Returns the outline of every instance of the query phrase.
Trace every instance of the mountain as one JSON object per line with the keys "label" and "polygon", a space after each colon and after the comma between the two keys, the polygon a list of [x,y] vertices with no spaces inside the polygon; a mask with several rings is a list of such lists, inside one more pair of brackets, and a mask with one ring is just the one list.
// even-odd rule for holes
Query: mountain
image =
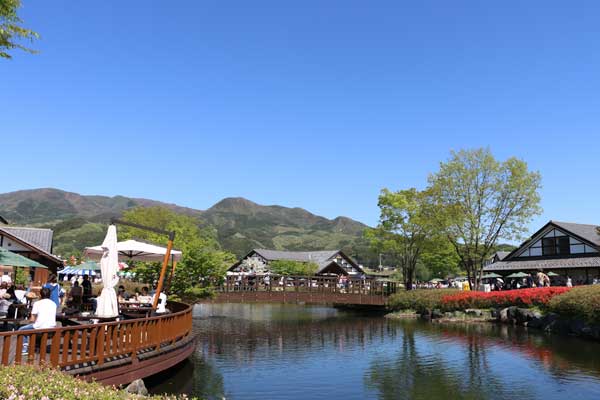
{"label": "mountain", "polygon": [[312,250],[342,248],[352,255],[365,254],[366,244],[361,233],[368,226],[346,217],[338,217],[332,220],[313,214],[301,208],[289,208],[276,205],[264,206],[243,198],[226,198],[204,211],[148,199],[113,196],[82,195],[51,188],[43,188],[0,194],[0,214],[12,224],[50,227],[55,230],[54,253],[64,256],[80,251],[86,246],[99,244],[104,236],[106,223],[113,217],[118,217],[126,210],[140,206],[162,206],[177,212],[198,218],[200,225],[211,225],[216,228],[220,245],[240,257],[253,248],[270,248],[282,250]]}

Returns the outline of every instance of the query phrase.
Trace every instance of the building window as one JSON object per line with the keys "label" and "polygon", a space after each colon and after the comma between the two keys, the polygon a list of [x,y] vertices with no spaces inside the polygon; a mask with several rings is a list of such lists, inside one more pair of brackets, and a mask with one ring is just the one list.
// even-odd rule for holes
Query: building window
{"label": "building window", "polygon": [[563,255],[570,254],[570,244],[568,236],[562,236],[558,237],[546,237],[542,239],[542,253],[544,256],[549,255]]}

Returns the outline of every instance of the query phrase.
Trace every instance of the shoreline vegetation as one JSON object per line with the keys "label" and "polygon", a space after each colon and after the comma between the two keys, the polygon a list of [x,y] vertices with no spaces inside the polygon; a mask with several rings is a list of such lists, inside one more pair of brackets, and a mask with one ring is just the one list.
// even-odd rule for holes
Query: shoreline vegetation
{"label": "shoreline vegetation", "polygon": [[420,317],[435,322],[449,322],[474,323],[489,322],[519,325],[539,329],[551,333],[574,335],[600,341],[600,285],[569,288],[563,287],[549,287],[492,292],[488,293],[450,289],[415,290],[396,293],[390,297],[388,307],[390,311],[386,318],[399,319]]}

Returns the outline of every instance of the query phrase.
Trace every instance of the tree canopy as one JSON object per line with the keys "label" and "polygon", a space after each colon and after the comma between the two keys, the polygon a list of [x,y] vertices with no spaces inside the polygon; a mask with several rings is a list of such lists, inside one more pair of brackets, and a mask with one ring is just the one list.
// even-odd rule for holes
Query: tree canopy
{"label": "tree canopy", "polygon": [[537,172],[529,171],[525,161],[512,157],[503,162],[496,160],[489,149],[453,151],[449,161],[440,163],[440,170],[429,177],[430,219],[436,223],[438,231],[443,234],[454,248],[460,260],[461,266],[477,285],[482,273],[484,261],[492,255],[499,240],[515,240],[522,239],[531,218],[541,212],[539,190],[541,186],[541,175]]}
{"label": "tree canopy", "polygon": [[367,231],[366,236],[371,240],[372,246],[381,252],[389,254],[397,261],[400,266],[406,289],[411,289],[419,259],[430,235],[432,226],[427,219],[425,214],[427,197],[425,193],[412,188],[395,192],[384,189],[379,196],[380,220],[377,228]]}
{"label": "tree canopy", "polygon": [[269,263],[269,268],[271,272],[278,275],[295,276],[311,276],[315,274],[318,269],[318,265],[314,263],[301,262],[297,261],[289,260],[277,260]]}
{"label": "tree canopy", "polygon": [[[140,207],[127,211],[123,215],[123,220],[168,231],[175,231],[176,235],[173,247],[182,251],[183,255],[176,269],[171,286],[171,291],[181,296],[191,295],[198,293],[198,289],[205,289],[217,284],[223,279],[227,267],[234,263],[235,257],[230,253],[221,250],[216,238],[216,231],[211,227],[200,228],[199,222],[196,218],[175,212],[163,207]],[[119,231],[119,240],[125,240],[135,238],[150,241],[160,245],[166,244],[167,237],[156,233],[124,226]],[[137,263],[135,270],[141,278],[147,282],[151,282],[158,279],[160,271],[160,263]]]}
{"label": "tree canopy", "polygon": [[37,33],[22,26],[22,21],[18,16],[17,11],[21,6],[21,0],[0,0],[0,57],[10,59],[12,58],[10,51],[16,49],[24,50],[33,54],[35,51],[23,45],[22,41],[27,40],[32,41],[40,36]]}

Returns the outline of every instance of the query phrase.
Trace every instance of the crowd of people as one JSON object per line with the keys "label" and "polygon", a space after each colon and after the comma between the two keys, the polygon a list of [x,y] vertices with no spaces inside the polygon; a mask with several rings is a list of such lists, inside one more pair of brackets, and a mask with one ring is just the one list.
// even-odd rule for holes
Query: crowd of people
{"label": "crowd of people", "polygon": [[[57,326],[57,314],[62,311],[66,314],[74,314],[88,308],[93,313],[96,307],[97,299],[93,292],[92,282],[87,275],[79,276],[72,280],[70,289],[66,291],[58,282],[56,275],[50,275],[46,283],[38,291],[33,289],[31,283],[26,287],[5,279],[0,284],[0,321],[4,321],[4,326],[6,330],[9,323],[20,331],[25,330],[53,328]],[[150,291],[147,285],[129,294],[121,284],[117,292],[117,299],[121,307],[151,307],[157,294],[154,290]],[[168,312],[167,305],[167,296],[161,292],[158,296],[158,304],[155,313],[163,313]],[[27,339],[25,336],[23,350],[24,354],[29,351]],[[27,324],[18,327],[24,320]],[[101,288],[96,295],[100,296]]]}
{"label": "crowd of people", "polygon": [[[542,271],[526,274],[522,277],[514,278],[490,277],[492,278],[482,278],[482,287],[478,290],[489,291],[509,290],[539,287],[562,286],[571,287],[574,285],[573,279],[569,276],[564,277],[560,276],[551,277]],[[427,282],[414,283],[414,288],[429,289],[453,288],[464,290],[470,290],[467,278],[460,278],[456,279],[450,278],[446,280],[437,279]],[[593,284],[600,283],[600,280],[594,279]],[[584,284],[584,281],[577,281],[577,284]]]}

